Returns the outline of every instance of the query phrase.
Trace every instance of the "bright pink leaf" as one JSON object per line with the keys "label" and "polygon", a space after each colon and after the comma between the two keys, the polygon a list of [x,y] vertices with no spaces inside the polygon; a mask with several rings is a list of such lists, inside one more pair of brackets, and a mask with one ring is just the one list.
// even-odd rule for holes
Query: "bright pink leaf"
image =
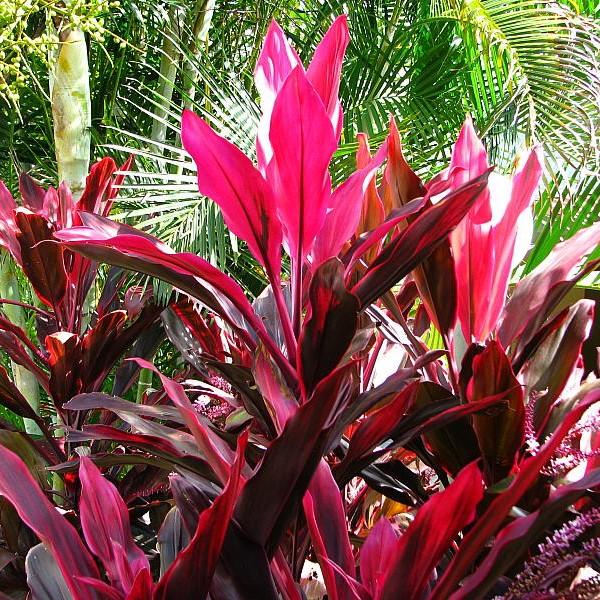
{"label": "bright pink leaf", "polygon": [[20,265],[22,264],[20,246],[17,240],[17,234],[18,230],[15,220],[14,212],[16,209],[16,204],[6,185],[0,180],[0,245],[9,251],[17,263]]}
{"label": "bright pink leaf", "polygon": [[220,207],[227,225],[235,235],[247,242],[249,249],[255,257],[264,267],[273,285],[279,285],[281,262],[280,256],[282,235],[281,226],[275,210],[275,201],[270,188],[262,176],[247,157],[235,146],[215,133],[203,120],[187,109],[183,114],[182,125],[182,141],[186,150],[190,153],[198,168],[198,184],[200,192],[214,200]]}
{"label": "bright pink leaf", "polygon": [[273,109],[270,131],[270,139],[275,156],[268,172],[268,179],[278,197],[279,216],[284,228],[284,236],[292,259],[300,264],[304,261],[317,234],[323,225],[330,202],[331,186],[328,166],[336,146],[334,134],[322,102],[300,67],[296,67],[287,79],[277,97]]}
{"label": "bright pink leaf", "polygon": [[323,225],[314,243],[312,254],[313,269],[332,257],[336,256],[356,231],[363,211],[363,197],[372,183],[377,170],[381,165],[386,156],[388,146],[384,143],[374,157],[362,168],[356,171],[333,192],[330,203],[330,208]]}
{"label": "bright pink leaf", "polygon": [[346,15],[342,15],[336,19],[317,47],[310,65],[307,71],[307,77],[322,100],[335,132],[335,140],[339,139],[343,123],[343,116],[341,106],[338,97],[342,64],[346,48],[349,42],[349,35]]}

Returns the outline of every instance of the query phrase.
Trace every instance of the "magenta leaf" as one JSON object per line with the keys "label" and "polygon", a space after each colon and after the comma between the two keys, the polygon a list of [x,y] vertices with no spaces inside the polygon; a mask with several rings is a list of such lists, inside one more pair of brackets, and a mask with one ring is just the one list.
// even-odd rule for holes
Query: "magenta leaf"
{"label": "magenta leaf", "polygon": [[83,544],[74,528],[55,508],[47,499],[21,459],[5,447],[0,446],[0,457],[3,467],[0,471],[0,493],[14,506],[22,520],[32,529],[53,555],[67,584],[75,600],[101,600],[101,596],[92,590],[81,586],[76,582],[76,577],[88,577],[99,579],[100,575],[92,557]]}
{"label": "magenta leaf", "polygon": [[190,111],[183,112],[182,125],[182,141],[186,150],[190,153],[198,168],[198,184],[200,192],[214,200],[220,207],[226,224],[236,236],[246,241],[251,252],[264,267],[273,285],[279,285],[281,262],[280,258],[282,234],[281,225],[277,216],[273,194],[263,177],[244,154],[235,146],[215,133],[203,120]]}
{"label": "magenta leaf", "polygon": [[301,265],[308,254],[316,236],[323,225],[330,201],[331,187],[328,166],[336,146],[335,137],[322,101],[308,80],[301,67],[296,67],[286,80],[275,101],[269,133],[274,155],[274,164],[270,165],[267,177],[278,197],[279,216],[284,228],[284,235],[292,260]]}
{"label": "magenta leaf", "polygon": [[18,230],[15,219],[16,204],[4,182],[0,181],[0,215],[3,225],[0,229],[0,245],[7,249],[20,266],[22,263],[20,245],[17,239],[17,234]]}
{"label": "magenta leaf", "polygon": [[312,252],[313,269],[331,257],[335,257],[356,231],[360,220],[363,206],[363,198],[376,173],[386,156],[386,144],[383,144],[375,156],[365,166],[354,173],[333,192],[331,199],[331,208],[326,217],[322,228],[315,241]]}
{"label": "magenta leaf", "polygon": [[149,563],[144,553],[135,543],[132,537],[127,507],[114,485],[103,477],[98,469],[88,457],[81,457],[79,472],[82,488],[79,507],[82,527],[88,546],[103,563],[111,583],[118,586],[123,593],[127,594],[131,588],[138,573],[143,570],[149,570]]}
{"label": "magenta leaf", "polygon": [[312,60],[306,72],[307,77],[320,97],[326,110],[335,132],[335,140],[339,139],[343,123],[343,116],[340,102],[338,96],[343,59],[349,40],[347,17],[343,14],[336,19],[317,47]]}

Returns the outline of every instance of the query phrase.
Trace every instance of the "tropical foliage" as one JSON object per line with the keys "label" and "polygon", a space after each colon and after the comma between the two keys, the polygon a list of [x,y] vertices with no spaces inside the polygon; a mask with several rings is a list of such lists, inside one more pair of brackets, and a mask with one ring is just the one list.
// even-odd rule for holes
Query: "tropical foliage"
{"label": "tropical foliage", "polygon": [[[595,317],[593,301],[568,303],[568,292],[600,262],[585,259],[600,242],[600,224],[591,225],[555,247],[533,271],[510,288],[510,274],[527,253],[533,233],[533,202],[544,171],[541,145],[529,149],[509,177],[496,173],[470,118],[464,123],[446,167],[433,178],[419,177],[404,158],[397,122],[392,118],[380,148],[371,156],[367,134],[358,136],[355,171],[337,183],[330,175],[344,126],[340,78],[349,36],[347,17],[340,16],[304,64],[276,21],[270,25],[253,71],[261,105],[254,161],[189,109],[182,114],[182,143],[197,167],[198,191],[215,202],[228,229],[245,244],[269,285],[252,303],[238,281],[195,253],[176,251],[153,235],[108,217],[123,178],[110,158],[94,164],[81,196],[74,201],[67,184],[45,190],[26,175],[21,178],[21,207],[3,186],[0,197],[4,226],[0,240],[21,267],[43,307],[25,307],[38,315],[35,336],[3,319],[0,342],[10,357],[37,376],[49,400],[46,412],[35,413],[4,371],[0,402],[12,412],[35,421],[42,435],[30,435],[2,422],[0,483],[4,589],[13,593],[28,588],[34,599],[323,598],[396,599],[594,597],[598,594],[599,384],[580,354]],[[165,281],[177,291],[161,306],[139,287],[126,288],[123,269]],[[149,360],[164,330],[185,362],[169,378]],[[159,387],[134,402],[123,397],[140,367],[155,374]],[[99,263],[113,265],[95,309],[84,311]]]}

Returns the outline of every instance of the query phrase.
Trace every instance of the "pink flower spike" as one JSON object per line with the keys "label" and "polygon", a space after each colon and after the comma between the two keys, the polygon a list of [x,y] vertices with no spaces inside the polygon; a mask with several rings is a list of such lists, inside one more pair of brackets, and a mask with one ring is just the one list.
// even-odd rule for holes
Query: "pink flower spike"
{"label": "pink flower spike", "polygon": [[307,70],[307,77],[319,95],[322,100],[335,132],[336,140],[339,140],[343,123],[343,116],[340,102],[338,96],[343,59],[349,42],[349,35],[346,15],[342,15],[336,19],[315,50],[314,56]]}

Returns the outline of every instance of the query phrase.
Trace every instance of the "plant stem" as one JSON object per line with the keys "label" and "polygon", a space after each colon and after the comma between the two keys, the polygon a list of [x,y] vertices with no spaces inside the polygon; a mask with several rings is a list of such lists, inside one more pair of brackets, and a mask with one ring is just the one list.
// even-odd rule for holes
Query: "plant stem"
{"label": "plant stem", "polygon": [[[34,375],[24,367],[11,361],[11,368],[15,385],[36,413],[39,414],[39,385]],[[20,301],[18,283],[14,271],[11,258],[4,252],[0,260],[0,296],[11,300]],[[5,304],[3,309],[8,319],[16,325],[26,331],[26,316],[22,307],[15,304]],[[24,419],[24,426],[27,433],[35,435],[42,435],[41,431],[37,424],[31,419]]]}

